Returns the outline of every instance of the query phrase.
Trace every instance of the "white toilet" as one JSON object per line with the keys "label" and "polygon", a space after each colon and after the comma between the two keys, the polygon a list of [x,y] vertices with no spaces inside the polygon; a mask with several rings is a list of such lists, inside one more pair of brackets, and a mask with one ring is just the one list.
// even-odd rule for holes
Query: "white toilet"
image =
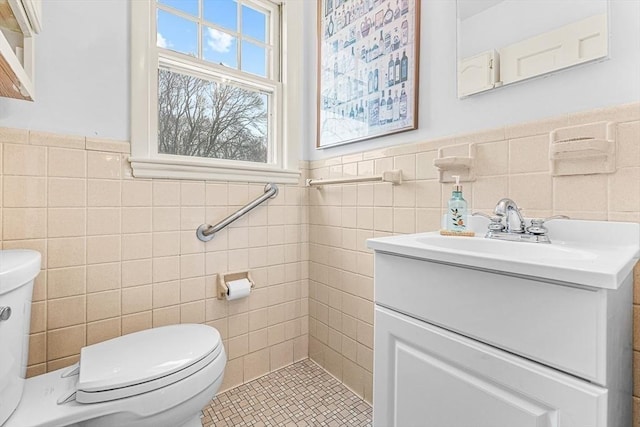
{"label": "white toilet", "polygon": [[193,324],[172,325],[138,332],[82,348],[79,364],[31,378],[25,379],[28,355],[31,304],[33,281],[40,270],[40,253],[28,250],[0,251],[0,427],[95,426],[151,426],[155,427],[200,426],[200,411],[215,394],[221,385],[226,361],[226,355],[218,330],[205,325]]}

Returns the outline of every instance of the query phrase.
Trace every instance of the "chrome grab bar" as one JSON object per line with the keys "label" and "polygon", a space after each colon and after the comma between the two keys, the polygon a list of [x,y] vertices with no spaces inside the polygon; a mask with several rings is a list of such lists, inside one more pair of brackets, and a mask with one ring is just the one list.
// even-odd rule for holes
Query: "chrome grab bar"
{"label": "chrome grab bar", "polygon": [[230,215],[213,226],[209,224],[203,224],[198,227],[196,231],[196,234],[199,240],[206,242],[211,240],[217,232],[221,230],[270,198],[276,197],[279,191],[277,185],[273,183],[268,183],[264,189],[264,194],[249,203],[234,213]]}

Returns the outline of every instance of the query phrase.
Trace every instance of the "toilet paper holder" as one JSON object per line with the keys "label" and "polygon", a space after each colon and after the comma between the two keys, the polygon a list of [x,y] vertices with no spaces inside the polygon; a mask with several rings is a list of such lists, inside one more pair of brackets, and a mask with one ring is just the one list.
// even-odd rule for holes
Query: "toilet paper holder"
{"label": "toilet paper holder", "polygon": [[226,299],[228,291],[227,283],[232,281],[244,279],[246,278],[251,284],[251,289],[253,290],[255,286],[255,283],[249,271],[244,272],[226,273],[222,274],[218,274],[217,283],[217,298],[222,300]]}

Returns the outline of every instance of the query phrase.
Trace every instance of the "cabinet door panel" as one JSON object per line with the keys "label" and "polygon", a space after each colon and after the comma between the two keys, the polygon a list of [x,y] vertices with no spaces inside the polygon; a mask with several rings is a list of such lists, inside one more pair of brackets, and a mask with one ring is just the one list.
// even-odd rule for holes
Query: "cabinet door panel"
{"label": "cabinet door panel", "polygon": [[499,55],[494,49],[474,56],[469,58],[464,58],[459,61],[458,68],[458,96],[462,97],[492,89],[498,78],[497,73],[499,65]]}
{"label": "cabinet door panel", "polygon": [[606,421],[607,401],[607,390],[483,344],[381,307],[376,306],[376,338],[374,381],[374,426],[467,427],[603,427]]}
{"label": "cabinet door panel", "polygon": [[395,388],[397,392],[395,424],[399,426],[417,425],[416,420],[426,426],[473,427],[549,427],[557,425],[556,410],[543,406],[512,391],[498,386],[481,377],[473,375],[457,367],[426,353],[408,343],[398,342],[396,348],[396,379]]}

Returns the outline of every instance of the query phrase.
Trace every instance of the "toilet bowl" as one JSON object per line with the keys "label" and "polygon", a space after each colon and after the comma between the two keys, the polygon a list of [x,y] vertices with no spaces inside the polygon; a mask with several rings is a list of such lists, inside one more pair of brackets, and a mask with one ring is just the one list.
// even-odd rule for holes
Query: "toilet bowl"
{"label": "toilet bowl", "polygon": [[200,411],[215,394],[221,385],[226,361],[226,355],[218,330],[205,325],[195,324],[172,325],[137,332],[82,348],[79,362],[73,366],[25,379],[28,349],[30,310],[33,281],[40,269],[40,255],[35,251],[0,251],[0,340],[3,344],[0,348],[0,427],[92,426],[99,427],[115,426],[148,427],[200,426]]}

